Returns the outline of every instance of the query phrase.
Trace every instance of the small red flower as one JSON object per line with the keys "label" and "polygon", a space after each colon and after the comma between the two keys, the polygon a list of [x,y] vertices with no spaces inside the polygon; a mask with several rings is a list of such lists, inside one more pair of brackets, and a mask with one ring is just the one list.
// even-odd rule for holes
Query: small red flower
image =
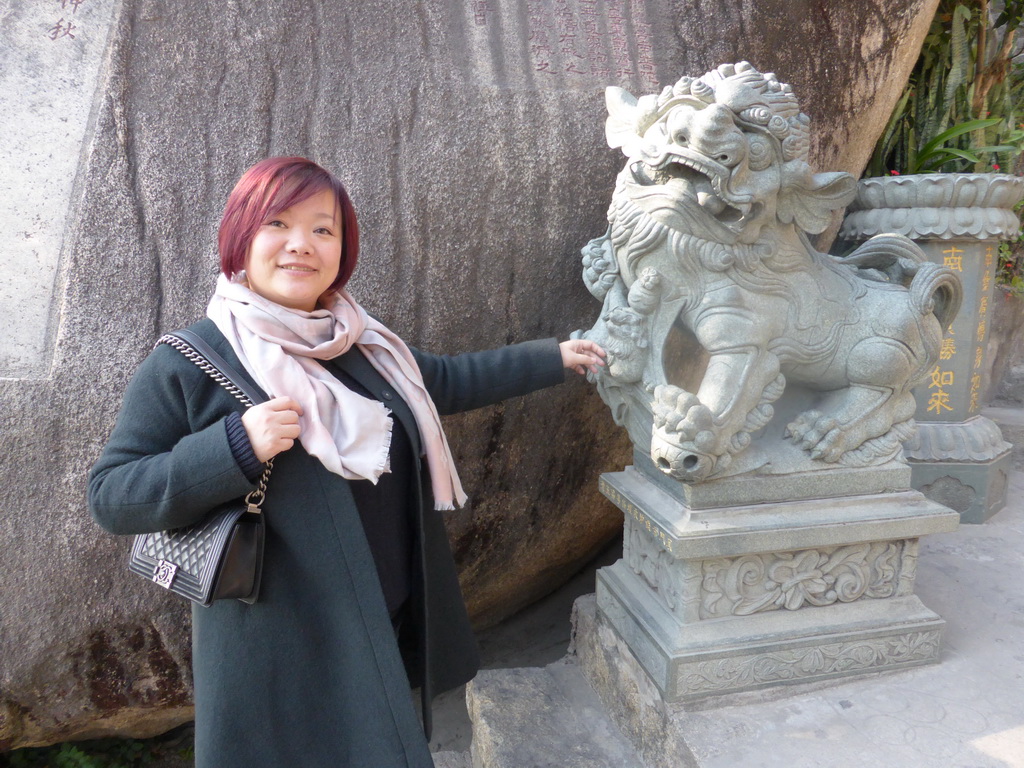
{"label": "small red flower", "polygon": [[899,171],[895,170],[891,170],[890,173],[891,176],[898,176],[900,175]]}
{"label": "small red flower", "polygon": [[1000,165],[996,163],[993,163],[992,166],[993,169],[997,171],[1000,170]]}

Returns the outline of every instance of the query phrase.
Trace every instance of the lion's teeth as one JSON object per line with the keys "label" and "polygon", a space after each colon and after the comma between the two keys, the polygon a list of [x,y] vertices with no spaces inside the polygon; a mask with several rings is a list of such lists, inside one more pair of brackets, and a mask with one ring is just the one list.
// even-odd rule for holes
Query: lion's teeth
{"label": "lion's teeth", "polygon": [[716,196],[704,191],[697,193],[697,201],[702,207],[708,210],[714,215],[720,213],[726,206],[724,202]]}

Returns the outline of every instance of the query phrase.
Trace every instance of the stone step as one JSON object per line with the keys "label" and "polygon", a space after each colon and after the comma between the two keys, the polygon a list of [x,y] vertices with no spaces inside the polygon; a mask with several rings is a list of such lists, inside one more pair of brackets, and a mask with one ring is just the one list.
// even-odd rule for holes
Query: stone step
{"label": "stone step", "polygon": [[471,751],[473,768],[644,768],[632,746],[610,719],[572,656],[545,667],[491,670],[482,671],[467,687],[467,703],[473,727],[473,739]]}
{"label": "stone step", "polygon": [[432,757],[434,762],[435,768],[473,768],[469,751],[463,752],[452,751],[442,751],[433,753]]}

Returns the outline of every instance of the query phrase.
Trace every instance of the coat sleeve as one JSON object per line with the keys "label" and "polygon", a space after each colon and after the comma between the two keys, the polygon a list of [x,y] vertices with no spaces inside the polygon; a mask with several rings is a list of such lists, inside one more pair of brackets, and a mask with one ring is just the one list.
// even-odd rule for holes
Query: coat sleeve
{"label": "coat sleeve", "polygon": [[494,350],[453,355],[433,355],[417,349],[412,349],[423,376],[425,384],[440,414],[451,414],[490,405],[512,397],[520,396],[564,381],[561,353],[556,340],[552,338],[519,343]]}
{"label": "coat sleeve", "polygon": [[89,475],[88,504],[95,520],[110,533],[131,534],[171,529],[199,522],[213,507],[242,496],[254,488],[238,465],[231,450],[224,417],[194,430],[190,420],[190,402],[206,376],[176,351],[162,344],[144,361],[129,384],[112,435]]}

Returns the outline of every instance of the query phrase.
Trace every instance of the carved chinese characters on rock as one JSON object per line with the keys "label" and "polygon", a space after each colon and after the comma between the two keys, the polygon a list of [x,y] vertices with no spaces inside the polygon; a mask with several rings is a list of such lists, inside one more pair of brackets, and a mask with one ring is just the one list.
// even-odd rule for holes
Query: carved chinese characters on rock
{"label": "carved chinese characters on rock", "polygon": [[950,403],[950,394],[949,389],[955,384],[955,376],[954,371],[942,370],[937,365],[930,375],[929,396],[927,410],[940,416],[944,411],[952,411],[953,407]]}
{"label": "carved chinese characters on rock", "polygon": [[535,74],[534,82],[555,87],[591,87],[612,82],[636,83],[645,88],[657,87],[657,75],[653,57],[652,28],[642,7],[619,0],[528,0],[524,3],[512,3],[507,0],[471,0],[468,5],[474,29],[486,36],[490,47],[502,47],[506,58],[511,51],[524,50],[522,45],[503,38],[512,30],[525,30],[525,49],[528,55],[527,68]]}
{"label": "carved chinese characters on rock", "polygon": [[45,34],[50,40],[55,41],[62,39],[75,39],[79,27],[73,20],[79,8],[86,0],[53,0],[54,6],[58,6],[63,13],[59,19],[48,27]]}
{"label": "carved chinese characters on rock", "polygon": [[987,341],[988,312],[991,295],[992,275],[994,271],[995,262],[994,247],[990,244],[986,244],[982,280],[982,294],[979,300],[978,315],[978,322],[975,337],[975,350],[970,385],[968,412],[973,415],[981,410],[982,374],[984,359],[984,352]]}

